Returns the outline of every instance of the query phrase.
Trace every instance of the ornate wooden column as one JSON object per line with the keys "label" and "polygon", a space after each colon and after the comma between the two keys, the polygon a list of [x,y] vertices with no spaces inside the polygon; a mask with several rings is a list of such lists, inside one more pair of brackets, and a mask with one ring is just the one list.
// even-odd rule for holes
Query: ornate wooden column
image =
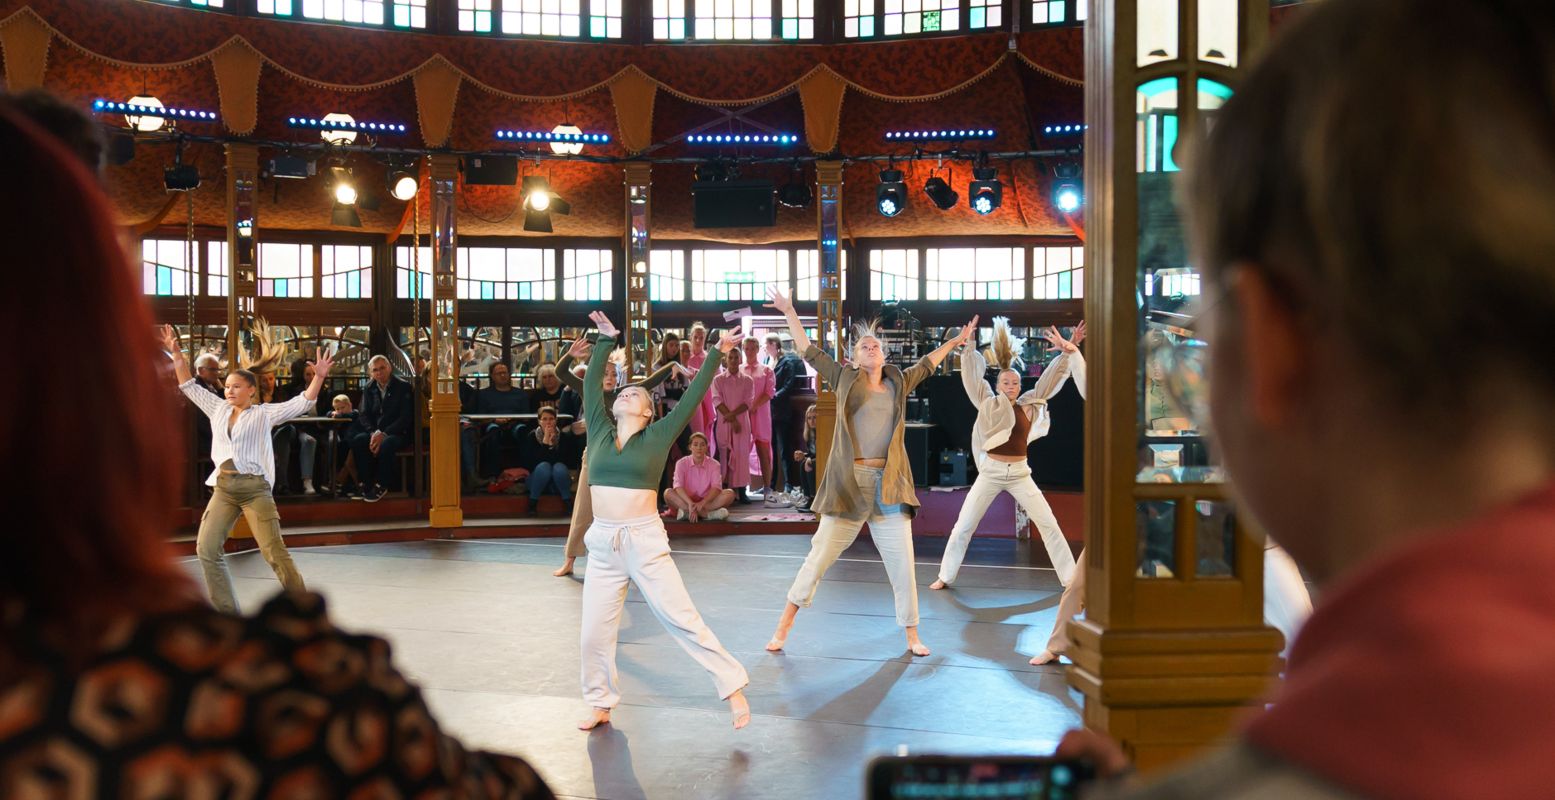
{"label": "ornate wooden column", "polygon": [[251,143],[233,142],[225,145],[227,184],[227,265],[229,278],[227,304],[227,357],[235,370],[240,337],[247,332],[254,319],[257,293],[257,206],[255,200],[258,175],[258,148]]}
{"label": "ornate wooden column", "polygon": [[1198,291],[1198,276],[1190,265],[1171,191],[1184,143],[1200,136],[1235,84],[1237,71],[1266,36],[1269,9],[1264,0],[1092,0],[1086,32],[1086,241],[1089,390],[1086,408],[1086,620],[1071,623],[1069,683],[1085,694],[1085,724],[1121,740],[1142,770],[1158,769],[1192,754],[1226,735],[1236,718],[1264,694],[1278,667],[1281,636],[1262,622],[1263,546],[1229,505],[1218,467],[1185,413],[1165,406],[1161,369],[1146,349],[1148,343],[1197,346],[1187,322]]}
{"label": "ornate wooden column", "polygon": [[630,162],[624,165],[626,213],[624,252],[627,269],[627,309],[625,328],[629,377],[645,377],[652,370],[653,352],[649,282],[651,203],[651,165],[646,162]]}
{"label": "ornate wooden column", "polygon": [[458,380],[459,370],[457,298],[455,268],[456,226],[455,211],[458,158],[452,154],[436,153],[430,156],[433,309],[432,332],[433,389],[430,418],[431,436],[430,493],[430,525],[435,528],[462,527],[462,510],[460,506],[460,445]]}
{"label": "ornate wooden column", "polygon": [[[841,289],[843,277],[840,258],[840,230],[843,166],[841,161],[817,161],[817,190],[819,271],[820,288],[817,309],[817,328],[814,343],[834,356],[840,356],[842,341],[842,312]],[[817,387],[816,478],[818,483],[826,467],[836,419],[836,397],[833,391],[823,383]]]}

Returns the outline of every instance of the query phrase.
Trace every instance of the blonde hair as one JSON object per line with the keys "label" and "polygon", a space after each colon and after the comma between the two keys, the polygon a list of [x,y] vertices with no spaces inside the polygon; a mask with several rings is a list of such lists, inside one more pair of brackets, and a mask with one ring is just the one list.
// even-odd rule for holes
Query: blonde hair
{"label": "blonde hair", "polygon": [[852,341],[849,350],[856,355],[857,348],[864,339],[873,338],[880,342],[880,331],[878,317],[867,321],[854,323],[852,327]]}
{"label": "blonde hair", "polygon": [[332,406],[337,405],[344,404],[348,406],[352,405],[350,398],[344,394],[339,394],[332,398]]}
{"label": "blonde hair", "polygon": [[693,432],[690,436],[688,441],[693,442],[698,439],[701,439],[705,445],[709,442],[708,438],[703,432]]}
{"label": "blonde hair", "polygon": [[1023,363],[1020,353],[1025,343],[1024,339],[1013,334],[1008,317],[996,316],[993,320],[993,335],[991,345],[984,353],[987,360],[1001,371],[1017,371]]}

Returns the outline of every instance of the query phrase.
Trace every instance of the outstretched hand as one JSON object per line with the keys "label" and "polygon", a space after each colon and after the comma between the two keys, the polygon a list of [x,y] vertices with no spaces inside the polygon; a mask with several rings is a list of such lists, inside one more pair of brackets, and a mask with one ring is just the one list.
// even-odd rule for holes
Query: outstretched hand
{"label": "outstretched hand", "polygon": [[178,341],[178,337],[174,328],[170,325],[164,325],[159,327],[159,333],[162,345],[167,352],[176,360],[180,360],[184,359],[184,355]]}
{"label": "outstretched hand", "polygon": [[968,322],[951,341],[955,347],[965,344],[975,335],[977,329],[978,315],[974,315],[971,321]]}
{"label": "outstretched hand", "polygon": [[314,361],[315,373],[317,379],[321,381],[327,377],[334,362],[333,353],[333,349],[321,344],[316,350],[316,357]]}
{"label": "outstretched hand", "polygon": [[1078,345],[1082,342],[1086,335],[1086,323],[1082,319],[1073,330],[1070,340],[1073,345]]}
{"label": "outstretched hand", "polygon": [[586,337],[580,335],[570,346],[566,355],[575,360],[581,360],[590,347]]}
{"label": "outstretched hand", "polygon": [[1078,350],[1074,343],[1063,338],[1061,334],[1055,326],[1050,326],[1042,331],[1042,337],[1049,342],[1051,347],[1046,351],[1050,353],[1056,352],[1069,353],[1077,352]]}
{"label": "outstretched hand", "polygon": [[774,286],[767,286],[767,294],[770,302],[764,304],[764,307],[772,308],[786,315],[793,312],[793,305],[792,300],[779,289]]}
{"label": "outstretched hand", "polygon": [[594,311],[589,314],[590,320],[594,322],[599,331],[602,336],[613,338],[617,335],[619,331],[609,319],[603,311]]}
{"label": "outstretched hand", "polygon": [[717,346],[718,351],[722,354],[726,354],[732,350],[736,344],[740,343],[742,336],[742,331],[740,327],[735,327],[729,329],[720,331],[720,339]]}

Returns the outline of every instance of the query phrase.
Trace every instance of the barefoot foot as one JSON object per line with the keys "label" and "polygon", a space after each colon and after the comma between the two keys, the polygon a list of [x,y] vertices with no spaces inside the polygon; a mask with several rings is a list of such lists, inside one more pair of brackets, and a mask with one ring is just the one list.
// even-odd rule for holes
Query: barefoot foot
{"label": "barefoot foot", "polygon": [[749,704],[742,691],[737,691],[728,698],[730,705],[731,716],[733,728],[737,730],[747,726],[751,720],[751,714]]}
{"label": "barefoot foot", "polygon": [[1045,650],[1030,659],[1029,664],[1035,666],[1040,666],[1056,662],[1060,655],[1048,650]]}
{"label": "barefoot foot", "polygon": [[908,641],[908,649],[914,656],[923,657],[931,655],[930,649],[920,641],[915,638]]}
{"label": "barefoot foot", "polygon": [[791,625],[783,625],[781,623],[767,644],[765,649],[770,652],[777,652],[783,650],[786,643],[786,639],[791,629]]}
{"label": "barefoot foot", "polygon": [[578,724],[579,730],[591,730],[601,725],[611,724],[610,709],[603,709],[595,708],[592,713],[591,716]]}
{"label": "barefoot foot", "polygon": [[553,572],[553,576],[558,577],[564,577],[572,574],[574,566],[575,558],[568,557],[564,562],[563,565]]}
{"label": "barefoot foot", "polygon": [[930,590],[944,590],[949,585],[942,579],[938,579],[929,586]]}

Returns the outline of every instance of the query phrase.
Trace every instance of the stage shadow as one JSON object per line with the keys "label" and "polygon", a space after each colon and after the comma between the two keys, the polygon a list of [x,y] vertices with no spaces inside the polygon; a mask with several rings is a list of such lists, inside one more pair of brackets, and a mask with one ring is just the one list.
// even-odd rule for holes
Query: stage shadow
{"label": "stage shadow", "polygon": [[595,796],[615,800],[646,800],[646,795],[637,777],[632,763],[630,747],[626,735],[609,724],[589,732],[587,747],[592,769]]}

